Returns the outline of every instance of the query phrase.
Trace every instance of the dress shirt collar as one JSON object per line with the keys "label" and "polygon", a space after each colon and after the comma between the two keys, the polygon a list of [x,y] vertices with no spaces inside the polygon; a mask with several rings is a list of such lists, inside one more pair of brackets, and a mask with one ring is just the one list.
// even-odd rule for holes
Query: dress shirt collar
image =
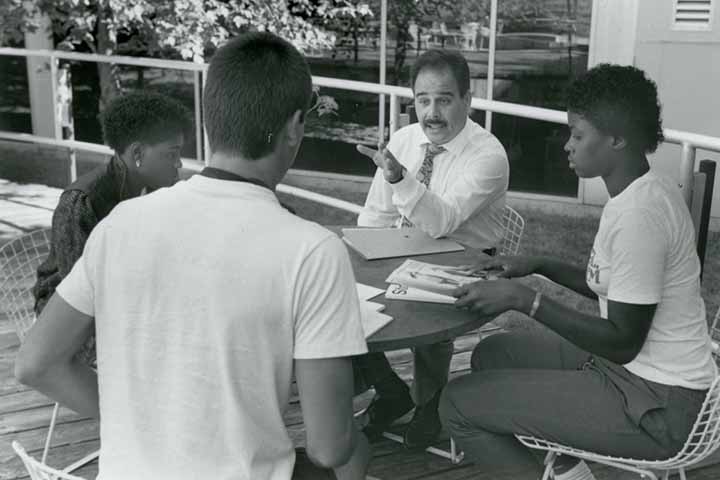
{"label": "dress shirt collar", "polygon": [[[456,155],[462,152],[468,141],[470,134],[472,120],[468,117],[462,130],[451,140],[441,145],[445,150],[451,154]],[[430,143],[430,141],[422,130],[422,140],[421,145],[424,149]]]}

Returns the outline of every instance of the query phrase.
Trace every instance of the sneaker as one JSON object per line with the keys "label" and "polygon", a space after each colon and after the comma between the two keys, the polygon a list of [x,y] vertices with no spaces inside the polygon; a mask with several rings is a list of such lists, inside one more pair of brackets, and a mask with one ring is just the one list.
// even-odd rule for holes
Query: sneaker
{"label": "sneaker", "polygon": [[365,411],[368,419],[368,422],[363,431],[370,441],[376,440],[395,422],[412,410],[415,406],[407,390],[403,396],[384,396],[376,395],[371,402]]}
{"label": "sneaker", "polygon": [[404,443],[407,448],[412,449],[424,449],[433,444],[438,437],[442,429],[442,426],[439,418],[438,407],[440,391],[430,401],[425,404],[416,407],[414,414],[406,429],[404,436]]}

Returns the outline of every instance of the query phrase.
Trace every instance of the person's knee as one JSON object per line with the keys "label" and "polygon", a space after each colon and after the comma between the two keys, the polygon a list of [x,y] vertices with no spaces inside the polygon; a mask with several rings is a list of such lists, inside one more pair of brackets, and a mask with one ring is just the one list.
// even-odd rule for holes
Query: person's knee
{"label": "person's knee", "polygon": [[508,344],[511,342],[511,335],[507,333],[501,333],[487,337],[480,341],[473,351],[471,358],[471,371],[479,371],[499,368],[503,368],[507,355]]}

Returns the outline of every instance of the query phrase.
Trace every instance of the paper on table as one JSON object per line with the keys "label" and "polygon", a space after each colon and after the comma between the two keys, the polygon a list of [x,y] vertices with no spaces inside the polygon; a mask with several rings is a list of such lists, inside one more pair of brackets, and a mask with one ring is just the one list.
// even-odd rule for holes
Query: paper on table
{"label": "paper on table", "polygon": [[356,286],[359,298],[361,301],[368,300],[384,292],[382,289],[363,284],[358,282]]}
{"label": "paper on table", "polygon": [[463,275],[456,272],[451,272],[454,267],[426,263],[413,260],[407,260],[394,271],[393,271],[385,281],[389,283],[398,284],[444,295],[448,295],[453,290],[459,286],[494,277],[488,275],[476,276]]}
{"label": "paper on table", "polygon": [[391,299],[426,302],[431,303],[454,304],[456,300],[454,297],[407,286],[396,284],[391,284],[386,291],[385,295],[387,299]]}
{"label": "paper on table", "polygon": [[381,313],[376,310],[377,303],[369,302],[360,302],[361,320],[364,332],[365,338],[369,337],[385,326],[393,320],[391,316]]}
{"label": "paper on table", "polygon": [[447,252],[462,251],[464,247],[450,239],[434,239],[418,228],[343,228],[342,232],[344,241],[367,260]]}

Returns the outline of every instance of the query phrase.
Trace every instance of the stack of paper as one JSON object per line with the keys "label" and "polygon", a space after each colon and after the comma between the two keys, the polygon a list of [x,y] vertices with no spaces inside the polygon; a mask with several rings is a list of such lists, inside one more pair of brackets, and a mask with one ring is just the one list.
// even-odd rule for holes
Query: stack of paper
{"label": "stack of paper", "polygon": [[369,337],[393,320],[392,316],[380,313],[386,307],[379,303],[367,301],[370,299],[382,293],[382,289],[377,288],[359,283],[356,284],[359,300],[360,300],[361,320],[363,327],[365,338]]}
{"label": "stack of paper", "polygon": [[450,293],[457,287],[480,280],[496,278],[493,274],[486,272],[481,272],[477,274],[469,275],[459,270],[455,267],[438,265],[411,260],[407,260],[391,274],[386,280],[390,285],[386,292],[386,298],[451,304],[455,303],[455,299]]}
{"label": "stack of paper", "polygon": [[434,239],[420,229],[414,228],[343,228],[342,232],[344,241],[367,260],[428,254],[460,251],[465,250],[463,246],[449,239]]}

